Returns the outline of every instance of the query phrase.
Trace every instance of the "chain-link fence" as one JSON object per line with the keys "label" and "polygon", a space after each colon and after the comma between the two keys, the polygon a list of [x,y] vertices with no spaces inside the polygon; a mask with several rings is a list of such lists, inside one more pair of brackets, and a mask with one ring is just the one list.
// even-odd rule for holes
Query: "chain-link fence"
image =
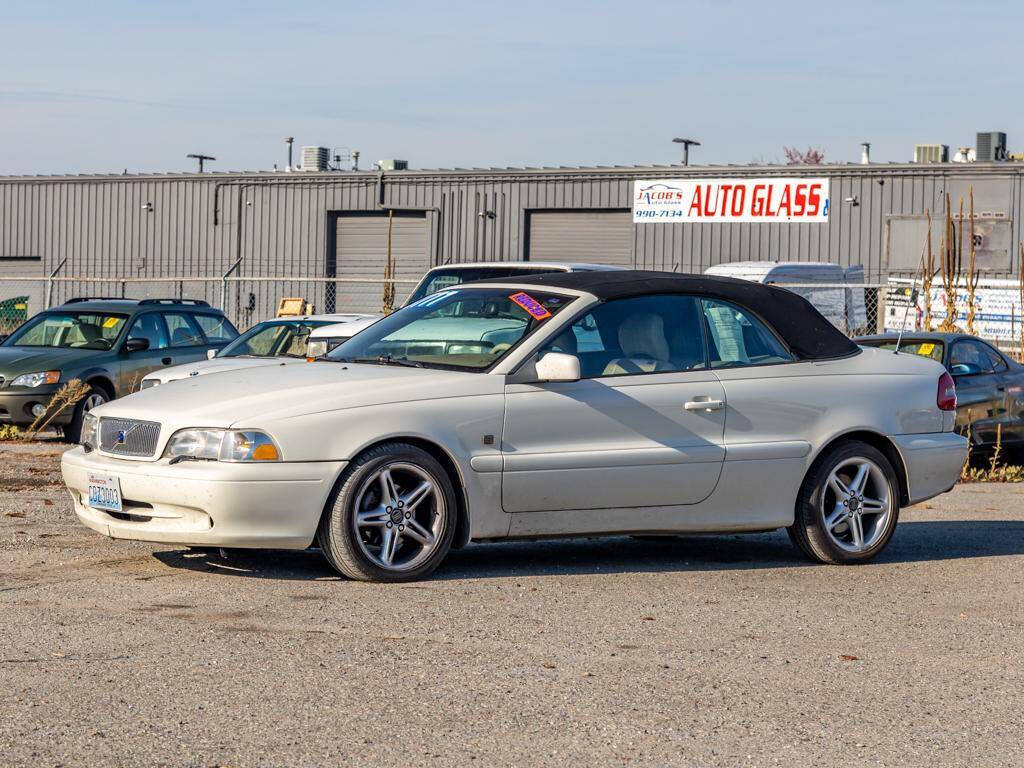
{"label": "chain-link fence", "polygon": [[[56,306],[71,298],[83,296],[118,298],[182,298],[203,300],[222,310],[240,330],[276,315],[283,299],[303,299],[308,313],[381,313],[402,306],[417,280],[235,275],[213,277],[126,277],[94,278],[63,276],[48,278],[0,277],[0,336],[7,334],[27,318],[49,306]],[[839,329],[852,336],[901,330],[923,330],[929,312],[919,282],[897,277],[871,283],[777,283],[805,297]],[[991,280],[978,285],[975,299],[976,311],[972,321],[977,334],[1014,356],[1020,355],[1023,327],[1019,281]],[[940,289],[933,287],[930,305],[931,329],[935,330],[946,316],[945,298]],[[967,326],[967,296],[963,288],[956,298],[955,325],[964,330]]]}

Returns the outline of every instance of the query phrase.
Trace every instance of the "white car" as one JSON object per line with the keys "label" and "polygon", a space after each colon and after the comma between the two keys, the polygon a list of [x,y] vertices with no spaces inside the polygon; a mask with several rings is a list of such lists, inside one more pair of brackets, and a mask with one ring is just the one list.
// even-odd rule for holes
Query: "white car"
{"label": "white car", "polygon": [[369,314],[333,314],[276,318],[256,324],[206,360],[160,369],[142,378],[140,390],[178,380],[212,373],[302,362],[320,356],[378,320],[382,316]]}
{"label": "white car", "polygon": [[821,563],[855,563],[875,557],[890,541],[900,510],[953,488],[966,454],[966,440],[954,433],[955,389],[949,374],[935,360],[855,346],[796,293],[750,282],[648,272],[595,272],[533,276],[443,290],[385,317],[313,364],[223,373],[137,393],[93,410],[83,428],[83,445],[64,454],[61,469],[81,522],[106,536],[182,545],[301,549],[317,543],[333,567],[353,579],[396,581],[423,577],[466,541],[597,534],[763,531],[785,527],[802,552]]}

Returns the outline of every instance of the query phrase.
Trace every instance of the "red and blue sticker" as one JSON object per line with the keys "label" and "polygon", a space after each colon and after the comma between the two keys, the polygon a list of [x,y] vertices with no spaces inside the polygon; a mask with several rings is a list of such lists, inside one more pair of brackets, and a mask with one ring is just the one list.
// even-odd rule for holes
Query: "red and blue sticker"
{"label": "red and blue sticker", "polygon": [[541,304],[526,292],[521,292],[510,295],[509,299],[518,305],[528,312],[534,319],[543,320],[551,317],[551,313]]}

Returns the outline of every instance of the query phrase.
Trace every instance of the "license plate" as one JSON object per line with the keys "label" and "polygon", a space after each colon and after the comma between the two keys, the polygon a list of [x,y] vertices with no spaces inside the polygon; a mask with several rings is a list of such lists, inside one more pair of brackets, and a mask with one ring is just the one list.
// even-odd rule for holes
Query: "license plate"
{"label": "license plate", "polygon": [[120,487],[118,478],[113,476],[89,474],[88,480],[86,505],[98,509],[117,512],[122,512],[122,504]]}

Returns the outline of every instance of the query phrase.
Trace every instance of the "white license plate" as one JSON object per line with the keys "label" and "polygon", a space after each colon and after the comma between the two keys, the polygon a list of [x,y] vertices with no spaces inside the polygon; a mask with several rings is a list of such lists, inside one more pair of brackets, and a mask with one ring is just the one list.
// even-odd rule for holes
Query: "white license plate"
{"label": "white license plate", "polygon": [[86,504],[93,508],[110,511],[121,512],[122,508],[121,492],[118,478],[113,476],[99,475],[90,474],[88,478]]}

